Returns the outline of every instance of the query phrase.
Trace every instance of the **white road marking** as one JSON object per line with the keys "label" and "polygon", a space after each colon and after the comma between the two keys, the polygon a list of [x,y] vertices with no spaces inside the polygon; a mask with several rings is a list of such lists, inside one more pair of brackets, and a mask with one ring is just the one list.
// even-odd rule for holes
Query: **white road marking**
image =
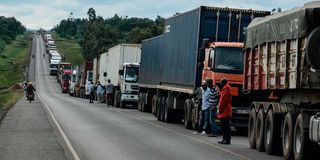
{"label": "white road marking", "polygon": [[[56,119],[48,105],[40,95],[39,92],[39,85],[36,86],[37,90],[37,94],[39,98],[42,103],[43,104],[44,104],[46,110],[47,110],[50,115],[52,119],[59,131],[67,145],[68,148],[72,155],[75,160],[80,160],[80,159],[78,155],[75,150],[70,141],[61,127],[59,123]],[[37,75],[38,74],[35,74],[36,76],[37,81],[39,79]],[[37,46],[36,48],[40,46],[36,45]],[[36,58],[36,62],[37,64],[37,60]]]}
{"label": "white road marking", "polygon": [[179,132],[156,124],[149,122],[137,117],[131,115],[123,112],[119,109],[116,110],[119,112],[119,113],[132,118],[143,122],[158,128],[160,128],[171,132],[185,137],[198,142],[201,143],[205,144],[212,147],[223,151],[233,155],[244,160],[250,160],[250,158],[244,156],[239,154],[226,149],[220,147],[207,142],[190,136]]}

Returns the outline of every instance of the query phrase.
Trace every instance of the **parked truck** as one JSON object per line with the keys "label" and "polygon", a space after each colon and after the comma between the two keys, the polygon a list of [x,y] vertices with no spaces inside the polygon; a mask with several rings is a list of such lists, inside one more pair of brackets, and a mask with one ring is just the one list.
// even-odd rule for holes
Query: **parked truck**
{"label": "parked truck", "polygon": [[71,63],[64,62],[60,62],[58,66],[59,72],[58,70],[57,80],[61,87],[62,93],[68,93],[71,77],[72,70],[71,65]]}
{"label": "parked truck", "polygon": [[[137,83],[139,76],[139,72],[141,53],[141,44],[120,44],[109,49],[108,52],[101,55],[100,66],[99,70],[104,73],[100,77],[100,83],[106,84],[109,78],[114,85],[114,102],[116,106],[125,107],[129,105],[132,106],[136,106],[138,99],[138,83]],[[105,63],[107,65],[101,65]]]}
{"label": "parked truck", "polygon": [[248,135],[250,147],[255,148],[259,151],[265,151],[269,154],[283,154],[285,159],[319,159],[319,146],[316,144],[320,142],[319,114],[320,112],[320,71],[320,25],[319,21],[320,17],[320,1],[305,4],[303,7],[297,8],[272,15],[264,18],[254,19],[247,28],[245,48],[244,89],[249,93],[253,93],[261,98],[253,102],[252,101],[248,129]]}
{"label": "parked truck", "polygon": [[[180,14],[165,20],[165,34],[142,42],[142,52],[139,85],[139,102],[138,109],[143,111],[150,110],[155,114],[158,120],[169,122],[173,120],[183,121],[186,128],[196,128],[199,120],[199,111],[201,107],[201,83],[207,78],[212,78],[215,85],[219,86],[221,78],[227,77],[230,83],[233,97],[233,125],[240,129],[247,128],[247,124],[249,113],[248,100],[243,101],[238,98],[242,93],[242,86],[243,76],[242,72],[243,62],[243,53],[241,52],[246,28],[253,18],[269,15],[271,12],[240,9],[211,7],[203,6],[194,10]],[[202,63],[206,60],[206,66]]]}

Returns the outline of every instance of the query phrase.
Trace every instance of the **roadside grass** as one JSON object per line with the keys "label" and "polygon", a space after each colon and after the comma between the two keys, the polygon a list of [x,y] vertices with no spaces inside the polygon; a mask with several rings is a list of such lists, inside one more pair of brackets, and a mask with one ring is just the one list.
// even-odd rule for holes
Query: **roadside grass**
{"label": "roadside grass", "polygon": [[66,55],[66,62],[70,62],[73,65],[79,65],[83,64],[84,59],[82,55],[83,50],[82,49],[77,40],[69,39],[60,37],[58,34],[54,34],[54,40],[58,48],[58,50],[61,55],[62,56]]}
{"label": "roadside grass", "polygon": [[28,63],[30,50],[32,41],[31,39],[32,33],[28,32],[23,35],[16,36],[16,40],[12,41],[11,44],[6,45],[4,50],[0,56],[0,109],[8,109],[16,103],[16,101],[20,99],[23,94],[23,91],[17,87],[15,85],[24,81],[24,68]]}

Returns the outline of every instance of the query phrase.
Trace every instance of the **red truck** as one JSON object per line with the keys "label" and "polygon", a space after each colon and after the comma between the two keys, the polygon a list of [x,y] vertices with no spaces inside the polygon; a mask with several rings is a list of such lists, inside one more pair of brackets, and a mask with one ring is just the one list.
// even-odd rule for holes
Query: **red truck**
{"label": "red truck", "polygon": [[68,91],[70,83],[72,70],[71,63],[62,62],[58,64],[59,71],[57,76],[57,80],[61,85],[62,93],[68,93]]}
{"label": "red truck", "polygon": [[320,83],[320,25],[319,21],[320,17],[320,1],[305,4],[304,6],[263,18],[254,19],[247,28],[245,46],[244,88],[247,93],[252,93],[261,97],[250,105],[251,106],[248,128],[248,136],[250,147],[255,148],[259,151],[265,151],[269,154],[283,154],[284,159],[319,159],[318,155],[320,138]]}

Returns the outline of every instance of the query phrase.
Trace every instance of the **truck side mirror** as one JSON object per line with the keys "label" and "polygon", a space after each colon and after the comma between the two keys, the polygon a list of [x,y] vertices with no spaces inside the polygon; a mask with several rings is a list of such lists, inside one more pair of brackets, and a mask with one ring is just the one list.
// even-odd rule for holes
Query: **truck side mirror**
{"label": "truck side mirror", "polygon": [[105,78],[107,76],[107,72],[104,72],[103,75]]}
{"label": "truck side mirror", "polygon": [[123,70],[119,70],[119,75],[123,75]]}
{"label": "truck side mirror", "polygon": [[205,59],[205,50],[208,46],[209,42],[209,38],[204,38],[202,41],[201,48],[199,50],[199,59],[198,57],[199,62],[203,62]]}

